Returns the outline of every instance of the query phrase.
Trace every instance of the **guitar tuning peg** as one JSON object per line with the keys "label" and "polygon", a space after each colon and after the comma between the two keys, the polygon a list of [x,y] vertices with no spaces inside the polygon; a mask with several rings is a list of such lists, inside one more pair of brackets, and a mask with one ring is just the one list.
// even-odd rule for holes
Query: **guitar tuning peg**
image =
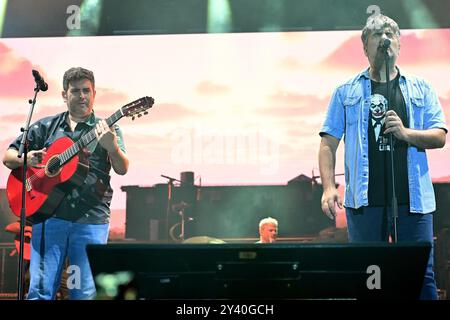
{"label": "guitar tuning peg", "polygon": [[135,119],[135,116],[132,116],[132,121],[136,120]]}
{"label": "guitar tuning peg", "polygon": [[145,110],[144,115],[147,115],[148,113],[148,111],[146,111]]}
{"label": "guitar tuning peg", "polygon": [[142,117],[142,114],[139,113],[138,116],[138,118]]}

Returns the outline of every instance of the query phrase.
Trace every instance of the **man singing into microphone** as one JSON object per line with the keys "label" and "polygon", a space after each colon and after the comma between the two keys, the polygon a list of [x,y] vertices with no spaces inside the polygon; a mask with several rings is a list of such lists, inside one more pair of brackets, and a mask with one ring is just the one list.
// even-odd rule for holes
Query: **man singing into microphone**
{"label": "man singing into microphone", "polygon": [[[435,201],[433,188],[427,164],[425,149],[441,148],[445,145],[447,129],[441,105],[433,88],[424,80],[404,73],[395,65],[400,49],[400,31],[396,22],[386,16],[380,14],[369,17],[361,35],[364,52],[369,62],[370,67],[337,88],[332,95],[326,118],[320,133],[322,138],[319,153],[319,166],[324,189],[321,203],[323,212],[333,220],[335,216],[337,206],[341,208],[344,204],[346,211],[349,242],[372,241],[388,241],[393,235],[393,222],[391,209],[392,191],[392,177],[389,136],[393,135],[393,153],[395,190],[398,202],[397,234],[399,242],[416,241],[433,243],[433,213],[435,209]],[[342,202],[335,185],[335,161],[336,151],[340,140],[345,134],[345,203]],[[433,269],[433,249],[429,259],[420,299],[437,299],[437,292]],[[388,78],[389,96],[390,105],[387,107],[386,86]],[[387,49],[389,75],[386,74],[385,53]]]}

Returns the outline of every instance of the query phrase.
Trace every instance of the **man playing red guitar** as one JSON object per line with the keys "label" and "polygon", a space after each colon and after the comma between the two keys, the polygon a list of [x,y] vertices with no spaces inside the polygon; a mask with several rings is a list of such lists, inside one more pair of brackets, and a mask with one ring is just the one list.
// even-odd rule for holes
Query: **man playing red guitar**
{"label": "man playing red guitar", "polygon": [[[110,210],[112,191],[109,172],[112,167],[117,174],[123,175],[128,171],[129,162],[125,149],[121,129],[116,125],[108,126],[107,121],[97,118],[92,110],[96,92],[93,72],[80,67],[67,70],[64,75],[62,97],[67,106],[68,111],[41,119],[30,126],[28,137],[29,141],[28,164],[31,169],[31,176],[27,173],[27,206],[34,206],[33,200],[42,196],[47,186],[56,184],[55,179],[71,181],[64,182],[58,192],[49,192],[45,196],[46,200],[52,198],[53,193],[64,194],[61,196],[55,195],[55,200],[45,202],[33,217],[26,216],[34,222],[31,243],[30,284],[27,299],[54,299],[59,286],[65,258],[68,257],[73,275],[79,277],[79,281],[68,284],[70,299],[90,299],[95,297],[95,287],[85,248],[87,244],[103,244],[107,242],[109,228]],[[21,137],[18,137],[9,147],[2,162],[13,171],[23,165],[23,158],[17,158]],[[56,146],[74,142],[74,146],[90,132],[94,137],[83,148],[87,161],[83,162],[78,152],[62,153]],[[14,191],[8,190],[10,199]],[[48,203],[57,204],[52,208]],[[46,216],[40,219],[40,213]]]}

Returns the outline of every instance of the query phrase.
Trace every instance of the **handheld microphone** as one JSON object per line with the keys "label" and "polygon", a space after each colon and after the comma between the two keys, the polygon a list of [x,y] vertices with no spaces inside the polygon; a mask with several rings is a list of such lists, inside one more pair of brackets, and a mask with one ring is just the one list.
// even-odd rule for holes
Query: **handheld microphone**
{"label": "handheld microphone", "polygon": [[35,81],[39,90],[43,91],[47,91],[48,90],[48,86],[46,82],[44,80],[40,74],[37,70],[32,70],[32,73]]}
{"label": "handheld microphone", "polygon": [[386,50],[387,49],[390,47],[391,41],[392,40],[390,40],[386,38],[387,39],[383,39],[380,44],[382,48]]}

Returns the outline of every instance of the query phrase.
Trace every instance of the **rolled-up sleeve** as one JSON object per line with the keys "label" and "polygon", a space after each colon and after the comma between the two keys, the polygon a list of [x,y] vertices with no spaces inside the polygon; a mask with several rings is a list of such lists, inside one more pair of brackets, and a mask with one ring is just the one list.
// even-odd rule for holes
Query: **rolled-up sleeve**
{"label": "rolled-up sleeve", "polygon": [[446,124],[445,117],[444,113],[437,95],[434,89],[427,83],[427,87],[425,99],[424,122],[424,129],[440,128],[448,132],[448,129]]}
{"label": "rolled-up sleeve", "polygon": [[118,145],[121,150],[125,153],[126,153],[125,142],[124,142],[122,130],[120,128],[116,123],[114,126],[114,127],[117,138]]}

